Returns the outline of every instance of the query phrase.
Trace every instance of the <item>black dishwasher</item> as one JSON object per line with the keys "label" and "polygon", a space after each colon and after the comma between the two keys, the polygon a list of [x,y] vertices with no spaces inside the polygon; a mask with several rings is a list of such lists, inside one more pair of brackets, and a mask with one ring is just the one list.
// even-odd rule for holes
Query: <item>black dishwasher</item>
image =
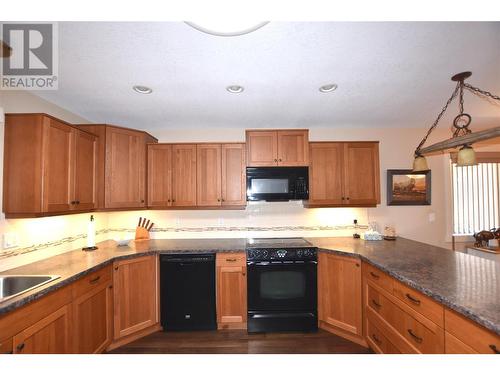
{"label": "black dishwasher", "polygon": [[216,319],[215,286],[215,254],[180,254],[178,255],[160,255],[160,277],[161,321],[164,331],[214,330],[217,328]]}

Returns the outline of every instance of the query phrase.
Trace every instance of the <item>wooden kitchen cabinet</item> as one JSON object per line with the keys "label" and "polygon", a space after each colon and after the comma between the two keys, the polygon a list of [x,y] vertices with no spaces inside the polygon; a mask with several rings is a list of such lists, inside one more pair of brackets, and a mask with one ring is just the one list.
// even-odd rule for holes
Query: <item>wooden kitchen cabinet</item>
{"label": "wooden kitchen cabinet", "polygon": [[156,143],[157,139],[142,131],[104,124],[97,124],[93,125],[78,125],[83,129],[98,136],[96,173],[97,177],[97,205],[99,209],[132,209],[146,207],[146,168],[147,162],[146,147],[147,143]]}
{"label": "wooden kitchen cabinet", "polygon": [[366,346],[363,336],[362,311],[361,280],[361,263],[360,259],[324,253],[319,253],[318,266],[318,310],[320,327],[358,343]]}
{"label": "wooden kitchen cabinet", "polygon": [[222,173],[221,177],[222,199],[222,206],[246,206],[246,175],[245,144],[239,143],[228,143],[226,144],[222,144]]}
{"label": "wooden kitchen cabinet", "polygon": [[239,252],[237,253],[217,253],[216,258],[216,295],[217,321],[218,329],[246,329],[247,325],[247,289],[246,260],[245,253]]}
{"label": "wooden kitchen cabinet", "polygon": [[170,207],[172,204],[172,145],[168,144],[149,144],[147,148],[148,156],[148,207],[155,208],[161,208]]}
{"label": "wooden kitchen cabinet", "polygon": [[13,346],[14,354],[63,354],[71,352],[71,312],[70,305],[66,305],[32,325],[26,328],[21,332],[13,337]]}
{"label": "wooden kitchen cabinet", "polygon": [[144,256],[140,257],[118,261],[114,263],[113,276],[114,321],[114,340],[117,341],[126,337],[135,335],[149,328],[154,328],[159,323],[158,292],[158,265],[156,256]]}
{"label": "wooden kitchen cabinet", "polygon": [[220,144],[199,144],[196,146],[197,152],[197,201],[197,206],[220,206],[222,202],[222,172],[221,168],[222,162],[222,150]]}
{"label": "wooden kitchen cabinet", "polygon": [[253,167],[272,166],[309,166],[308,129],[301,129],[299,130],[250,130],[246,131],[247,160],[247,166]]}
{"label": "wooden kitchen cabinet", "polygon": [[112,278],[112,267],[108,266],[101,270],[89,274],[73,284],[73,349],[73,353],[86,354],[100,353],[104,351],[111,342],[113,334],[113,301]]}
{"label": "wooden kitchen cabinet", "polygon": [[96,137],[51,116],[43,114],[6,114],[4,153],[4,184],[3,207],[6,217],[33,217],[87,211],[96,209],[96,160],[97,154]]}
{"label": "wooden kitchen cabinet", "polygon": [[173,144],[172,149],[172,206],[177,207],[187,207],[196,206],[197,198],[197,151],[196,144]]}
{"label": "wooden kitchen cabinet", "polygon": [[380,203],[380,180],[378,146],[378,142],[310,142],[309,200],[305,206],[310,207],[338,207],[343,206],[366,207],[372,207]]}

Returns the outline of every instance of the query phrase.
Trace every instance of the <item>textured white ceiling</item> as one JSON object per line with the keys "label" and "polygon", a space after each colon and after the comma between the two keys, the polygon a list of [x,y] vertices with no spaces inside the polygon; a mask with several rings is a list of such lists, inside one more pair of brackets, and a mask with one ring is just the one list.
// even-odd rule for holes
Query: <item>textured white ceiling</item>
{"label": "textured white ceiling", "polygon": [[[35,93],[94,122],[104,122],[150,130],[186,127],[229,127],[244,128],[267,127],[336,127],[353,126],[402,127],[429,126],[453,90],[454,84],[449,78],[454,73],[466,70],[473,71],[470,83],[500,94],[500,23],[402,23],[370,23],[314,22],[296,23],[272,22],[251,34],[234,37],[219,37],[202,33],[181,22],[151,23],[82,23],[67,22],[59,24],[59,91]],[[500,106],[492,106],[468,95],[465,109],[473,115],[474,124],[484,124],[500,119]],[[155,92],[150,95],[136,94],[131,88],[136,84],[150,86]],[[319,86],[335,81],[339,87],[334,93],[324,94],[318,91]],[[224,88],[232,84],[244,85],[245,91],[241,94],[229,94]]]}

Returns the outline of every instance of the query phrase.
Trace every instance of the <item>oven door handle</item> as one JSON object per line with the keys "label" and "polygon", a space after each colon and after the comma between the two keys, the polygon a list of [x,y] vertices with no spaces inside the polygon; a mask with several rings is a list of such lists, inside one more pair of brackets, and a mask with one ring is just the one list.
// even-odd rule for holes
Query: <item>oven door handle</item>
{"label": "oven door handle", "polygon": [[267,266],[280,265],[278,266],[285,265],[291,265],[312,264],[318,264],[318,262],[316,261],[289,261],[291,262],[283,261],[275,261],[273,262],[269,261],[255,262],[251,261],[247,261],[247,266]]}

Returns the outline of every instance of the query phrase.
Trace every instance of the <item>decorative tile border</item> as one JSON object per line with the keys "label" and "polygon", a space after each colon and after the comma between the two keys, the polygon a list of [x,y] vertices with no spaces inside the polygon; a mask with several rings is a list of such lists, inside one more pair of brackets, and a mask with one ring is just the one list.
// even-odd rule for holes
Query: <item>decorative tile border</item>
{"label": "decorative tile border", "polygon": [[[364,230],[368,229],[368,225],[358,225],[357,226],[351,225],[321,226],[298,226],[254,227],[250,226],[246,227],[226,227],[222,226],[200,227],[162,227],[153,228],[150,232],[159,233],[178,233],[223,232],[268,232],[299,231],[323,231],[352,230],[357,229]],[[61,239],[40,244],[35,244],[31,246],[12,250],[0,251],[0,260],[12,257],[30,253],[35,251],[58,246],[68,243],[87,238],[87,234],[79,234],[74,236],[65,237]],[[109,228],[96,231],[96,236],[113,232],[119,232],[134,233],[136,228]]]}

